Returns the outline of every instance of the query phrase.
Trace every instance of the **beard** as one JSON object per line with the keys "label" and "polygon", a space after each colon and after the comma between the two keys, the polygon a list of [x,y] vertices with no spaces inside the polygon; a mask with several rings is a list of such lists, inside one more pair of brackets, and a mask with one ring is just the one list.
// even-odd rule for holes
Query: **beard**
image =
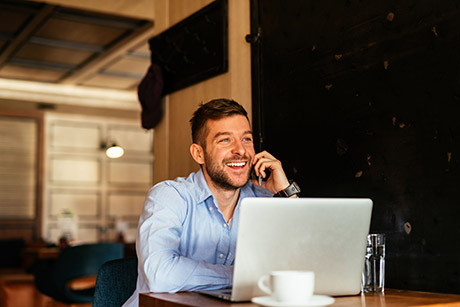
{"label": "beard", "polygon": [[[208,175],[216,185],[223,189],[228,190],[235,190],[242,187],[248,183],[250,176],[250,170],[249,168],[246,175],[246,179],[243,184],[234,182],[224,170],[224,167],[222,167],[217,163],[211,159],[209,155],[205,151],[204,156],[205,164],[204,166]],[[248,157],[240,157],[236,158],[231,161],[242,160],[249,161],[246,163],[251,163],[251,159]]]}

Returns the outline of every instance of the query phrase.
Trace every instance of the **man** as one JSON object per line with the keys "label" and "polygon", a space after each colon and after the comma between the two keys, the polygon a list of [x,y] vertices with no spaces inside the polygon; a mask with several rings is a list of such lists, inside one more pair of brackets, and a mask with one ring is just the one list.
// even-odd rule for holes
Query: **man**
{"label": "man", "polygon": [[[280,162],[266,151],[255,154],[252,132],[246,110],[235,101],[224,99],[217,99],[201,105],[195,112],[191,120],[193,144],[189,148],[193,158],[200,166],[200,170],[191,174],[186,178],[177,178],[173,181],[165,181],[156,185],[149,191],[139,223],[136,248],[139,262],[137,287],[134,293],[124,306],[137,306],[139,292],[170,292],[218,289],[231,287],[237,234],[240,201],[246,197],[270,197],[290,186]],[[256,179],[249,181],[252,168],[257,176],[261,175],[265,179],[260,187]]]}

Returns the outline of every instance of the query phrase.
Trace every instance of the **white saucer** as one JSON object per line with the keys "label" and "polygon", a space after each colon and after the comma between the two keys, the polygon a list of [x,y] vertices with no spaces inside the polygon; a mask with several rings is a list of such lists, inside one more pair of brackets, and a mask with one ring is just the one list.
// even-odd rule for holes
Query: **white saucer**
{"label": "white saucer", "polygon": [[290,303],[280,302],[275,300],[270,296],[256,297],[252,298],[252,302],[262,306],[273,307],[302,307],[325,306],[334,303],[334,298],[329,296],[317,295],[313,295],[310,300],[304,303]]}

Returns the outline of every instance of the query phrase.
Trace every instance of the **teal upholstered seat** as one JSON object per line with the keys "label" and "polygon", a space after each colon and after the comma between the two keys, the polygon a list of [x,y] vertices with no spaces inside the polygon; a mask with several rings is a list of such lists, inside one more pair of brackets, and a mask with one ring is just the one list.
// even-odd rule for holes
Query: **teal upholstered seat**
{"label": "teal upholstered seat", "polygon": [[99,269],[105,262],[123,257],[123,245],[118,243],[100,243],[96,244],[88,244],[64,248],[55,263],[42,263],[36,266],[34,273],[36,286],[40,292],[53,298],[58,301],[66,303],[87,303],[92,302],[94,293],[94,288],[78,290],[73,290],[68,286],[68,282],[77,278],[97,275]]}

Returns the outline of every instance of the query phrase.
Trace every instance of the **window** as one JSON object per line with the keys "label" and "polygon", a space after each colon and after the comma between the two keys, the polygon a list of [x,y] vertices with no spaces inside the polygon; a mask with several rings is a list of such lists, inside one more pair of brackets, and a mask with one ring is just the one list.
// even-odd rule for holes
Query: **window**
{"label": "window", "polygon": [[36,119],[32,118],[10,117],[0,116],[0,190],[0,217],[3,219],[31,219],[35,218],[37,198],[38,164],[37,158],[38,154],[38,123]]}

